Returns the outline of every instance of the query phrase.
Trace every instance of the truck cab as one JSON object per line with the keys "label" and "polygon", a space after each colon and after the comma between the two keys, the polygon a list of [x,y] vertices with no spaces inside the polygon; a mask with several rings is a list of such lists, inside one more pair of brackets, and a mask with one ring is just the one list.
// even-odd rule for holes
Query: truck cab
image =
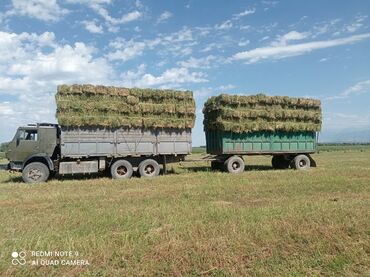
{"label": "truck cab", "polygon": [[[41,124],[30,125],[19,127],[12,141],[10,142],[6,156],[9,161],[9,169],[23,172],[27,176],[23,176],[23,179],[27,178],[29,182],[35,181],[39,182],[41,178],[45,178],[46,173],[49,178],[50,171],[54,171],[54,166],[53,159],[55,159],[58,153],[59,129],[58,125],[54,124],[41,123]],[[26,167],[31,164],[35,165],[39,169],[30,170],[30,168],[25,172]]]}

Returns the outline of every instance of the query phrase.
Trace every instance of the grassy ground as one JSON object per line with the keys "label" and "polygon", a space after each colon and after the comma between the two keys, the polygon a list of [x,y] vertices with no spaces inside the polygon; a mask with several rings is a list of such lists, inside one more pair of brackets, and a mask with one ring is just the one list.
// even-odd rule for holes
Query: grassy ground
{"label": "grassy ground", "polygon": [[[185,276],[235,276],[246,275],[269,276],[291,276],[324,275],[329,276],[370,275],[370,151],[323,152],[314,156],[319,166],[306,172],[287,170],[271,170],[269,157],[247,157],[248,170],[239,176],[210,171],[205,162],[188,163],[173,166],[169,174],[151,180],[136,178],[125,181],[116,181],[105,178],[89,178],[54,180],[42,185],[26,185],[20,182],[19,174],[0,171],[0,214],[1,218],[0,239],[0,275],[39,276],[81,275],[86,276],[150,276],[154,275]],[[28,260],[32,260],[31,250],[51,251],[78,250],[80,259],[87,259],[90,265],[86,266],[12,266],[10,252],[15,251],[26,251]]]}

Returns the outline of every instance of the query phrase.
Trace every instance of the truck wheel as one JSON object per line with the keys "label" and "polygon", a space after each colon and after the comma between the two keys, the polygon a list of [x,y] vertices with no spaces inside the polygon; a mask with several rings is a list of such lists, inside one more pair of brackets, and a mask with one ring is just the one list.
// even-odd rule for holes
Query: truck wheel
{"label": "truck wheel", "polygon": [[154,177],[159,175],[160,169],[158,162],[152,159],[146,159],[139,164],[139,173],[141,177]]}
{"label": "truck wheel", "polygon": [[285,169],[289,168],[291,161],[292,160],[287,160],[284,156],[280,155],[274,155],[272,159],[272,167],[275,169]]}
{"label": "truck wheel", "polygon": [[237,156],[233,156],[229,158],[228,158],[224,163],[225,170],[229,172],[229,173],[233,173],[235,174],[243,172],[244,170],[245,165],[243,160],[241,157]]}
{"label": "truck wheel", "polygon": [[133,173],[133,168],[131,164],[131,163],[126,160],[117,160],[117,161],[113,163],[110,170],[112,178],[115,179],[127,179],[131,177]]}
{"label": "truck wheel", "polygon": [[22,172],[22,178],[25,183],[37,183],[46,182],[49,177],[50,173],[49,168],[44,164],[40,162],[32,162],[25,167]]}
{"label": "truck wheel", "polygon": [[295,169],[300,170],[305,170],[309,168],[310,168],[310,159],[305,155],[297,155],[294,159],[293,161],[293,165]]}

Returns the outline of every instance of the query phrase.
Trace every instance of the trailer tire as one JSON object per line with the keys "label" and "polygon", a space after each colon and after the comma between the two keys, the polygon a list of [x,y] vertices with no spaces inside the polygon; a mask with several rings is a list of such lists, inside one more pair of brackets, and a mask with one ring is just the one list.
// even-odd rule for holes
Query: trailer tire
{"label": "trailer tire", "polygon": [[153,177],[158,176],[160,172],[160,167],[157,161],[156,161],[152,159],[146,159],[140,163],[138,169],[139,169],[139,173],[141,177],[146,177],[150,178]]}
{"label": "trailer tire", "polygon": [[241,157],[237,156],[230,156],[224,163],[224,167],[227,172],[231,173],[236,174],[240,173],[244,171],[245,165],[244,161]]}
{"label": "trailer tire", "polygon": [[133,172],[133,168],[130,162],[126,160],[122,160],[122,159],[115,162],[114,162],[110,169],[111,175],[113,179],[128,179],[132,176]]}
{"label": "trailer tire", "polygon": [[49,179],[50,172],[49,168],[43,163],[39,162],[30,162],[22,171],[22,178],[25,183],[40,183],[45,182]]}
{"label": "trailer tire", "polygon": [[309,169],[311,164],[310,160],[308,156],[301,154],[303,155],[298,155],[293,159],[293,163],[292,163],[294,168],[298,170],[304,170]]}

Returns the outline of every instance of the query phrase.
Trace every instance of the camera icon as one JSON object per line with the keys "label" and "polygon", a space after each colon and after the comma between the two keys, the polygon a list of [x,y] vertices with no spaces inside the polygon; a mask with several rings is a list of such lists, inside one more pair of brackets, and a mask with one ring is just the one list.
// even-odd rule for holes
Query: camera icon
{"label": "camera icon", "polygon": [[25,265],[26,263],[26,253],[25,251],[17,252],[15,251],[11,253],[12,259],[13,257],[12,261],[11,261],[13,265]]}

